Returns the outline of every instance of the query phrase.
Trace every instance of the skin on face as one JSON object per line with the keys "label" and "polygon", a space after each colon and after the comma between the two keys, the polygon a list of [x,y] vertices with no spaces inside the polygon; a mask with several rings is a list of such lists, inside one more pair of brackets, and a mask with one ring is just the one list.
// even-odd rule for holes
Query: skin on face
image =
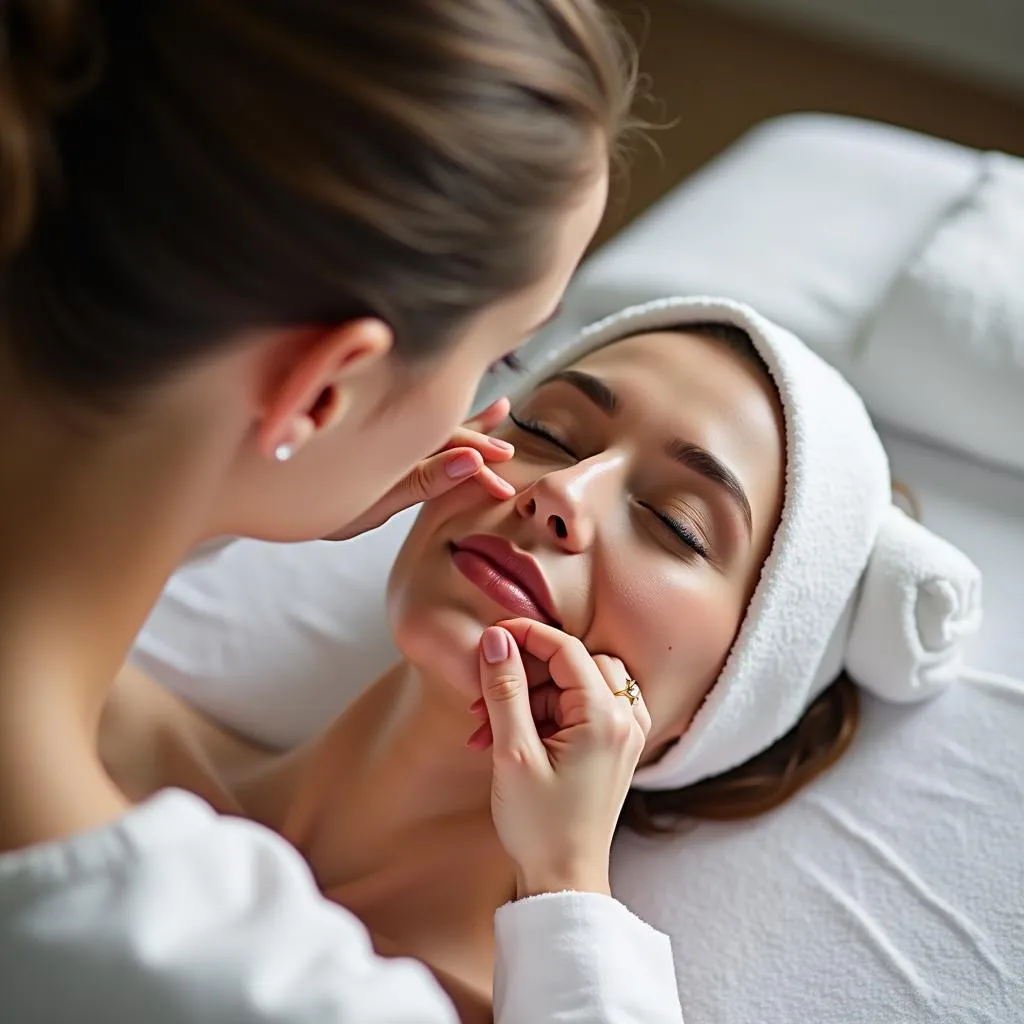
{"label": "skin on face", "polygon": [[389,619],[402,655],[450,687],[460,703],[478,697],[477,645],[483,628],[513,615],[455,568],[451,546],[474,534],[496,534],[536,559],[551,595],[557,624],[583,640],[590,652],[617,656],[641,685],[654,723],[643,762],[651,761],[686,728],[723,667],[766,558],[780,517],[785,474],[784,426],[777,394],[766,374],[718,341],[680,331],[662,331],[623,339],[589,355],[512,406],[512,418],[497,433],[516,445],[516,457],[501,470],[518,491],[516,498],[499,503],[465,486],[425,505],[400,554],[389,581]]}
{"label": "skin on face", "polygon": [[[281,342],[258,372],[247,374],[252,384],[244,399],[245,413],[256,422],[257,443],[244,446],[224,486],[211,530],[278,540],[298,540],[329,535],[364,511],[423,458],[440,448],[464,419],[487,368],[517,347],[556,311],[569,280],[599,224],[607,199],[608,177],[604,169],[587,183],[571,206],[555,219],[552,245],[543,252],[548,267],[534,285],[483,310],[467,326],[455,343],[429,361],[408,367],[392,352],[390,330],[378,320],[355,321],[326,334],[298,334]],[[273,452],[280,443],[300,441],[295,457],[286,465],[273,464]],[[239,379],[236,367],[229,367],[222,378]]]}

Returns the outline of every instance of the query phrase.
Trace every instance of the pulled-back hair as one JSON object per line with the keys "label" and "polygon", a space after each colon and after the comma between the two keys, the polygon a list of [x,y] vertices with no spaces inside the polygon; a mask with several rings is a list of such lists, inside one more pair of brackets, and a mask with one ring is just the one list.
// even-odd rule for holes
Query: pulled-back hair
{"label": "pulled-back hair", "polygon": [[634,75],[629,51],[594,0],[179,0],[8,0],[0,9],[5,51],[0,74],[0,338],[22,371],[87,399],[124,395],[254,328],[328,325],[371,314],[390,324],[400,358],[429,357],[454,341],[462,324],[486,306],[535,282],[546,270],[554,222],[606,160],[628,116]]}

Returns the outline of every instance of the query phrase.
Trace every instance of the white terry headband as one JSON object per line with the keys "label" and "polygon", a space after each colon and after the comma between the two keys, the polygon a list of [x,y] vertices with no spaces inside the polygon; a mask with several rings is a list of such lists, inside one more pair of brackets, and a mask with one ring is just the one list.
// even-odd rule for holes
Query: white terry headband
{"label": "white terry headband", "polygon": [[796,724],[808,706],[844,668],[863,688],[888,701],[916,701],[934,693],[957,674],[964,640],[980,625],[980,573],[962,553],[893,507],[888,459],[860,398],[840,375],[790,333],[743,305],[729,300],[669,298],[631,307],[597,322],[532,368],[531,383],[622,337],[711,321],[745,329],[773,377],[784,413],[787,466],[783,510],[769,556],[725,666],[684,735],[659,761],[636,771],[634,786],[640,789],[675,789],[735,768],[772,745]]}

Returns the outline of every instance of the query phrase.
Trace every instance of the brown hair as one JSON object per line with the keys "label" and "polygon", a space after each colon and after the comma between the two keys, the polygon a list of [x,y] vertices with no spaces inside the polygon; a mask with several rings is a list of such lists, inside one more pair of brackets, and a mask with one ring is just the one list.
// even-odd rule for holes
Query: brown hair
{"label": "brown hair", "polygon": [[855,685],[844,673],[815,699],[793,729],[769,748],[734,770],[678,790],[650,791],[629,790],[619,823],[643,835],[677,831],[686,820],[738,820],[756,816],[779,806],[838,760],[851,744],[859,723],[859,694]]}
{"label": "brown hair", "polygon": [[628,114],[634,77],[631,56],[595,0],[216,0],[8,0],[0,10],[6,49],[0,75],[0,332],[19,367],[74,394],[97,398],[125,394],[255,327],[329,325],[364,315],[380,316],[394,330],[397,354],[408,360],[441,352],[471,315],[534,282],[543,273],[554,213],[567,206],[613,146]]}

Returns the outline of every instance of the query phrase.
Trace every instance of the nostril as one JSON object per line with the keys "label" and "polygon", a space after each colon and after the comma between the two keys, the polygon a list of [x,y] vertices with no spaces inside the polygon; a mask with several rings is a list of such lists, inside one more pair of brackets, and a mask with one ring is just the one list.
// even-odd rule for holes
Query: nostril
{"label": "nostril", "polygon": [[536,503],[535,499],[530,499],[526,506],[526,511],[528,515],[532,516],[536,514],[537,510]]}
{"label": "nostril", "polygon": [[568,530],[565,521],[559,516],[553,516],[549,519],[554,528],[556,536],[560,539],[566,539],[568,535]]}

